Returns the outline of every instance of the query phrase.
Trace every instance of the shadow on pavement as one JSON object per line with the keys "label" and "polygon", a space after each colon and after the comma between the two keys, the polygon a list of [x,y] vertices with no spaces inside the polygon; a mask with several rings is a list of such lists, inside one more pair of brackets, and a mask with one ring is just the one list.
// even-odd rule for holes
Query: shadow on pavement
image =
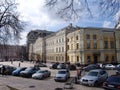
{"label": "shadow on pavement", "polygon": [[7,86],[9,89],[10,90],[20,90],[18,89],[17,89],[7,85]]}

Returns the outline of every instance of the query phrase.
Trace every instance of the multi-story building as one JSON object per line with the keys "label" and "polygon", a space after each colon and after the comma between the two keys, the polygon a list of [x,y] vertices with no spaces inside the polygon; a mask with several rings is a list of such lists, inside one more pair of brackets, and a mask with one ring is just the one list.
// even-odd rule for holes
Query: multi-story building
{"label": "multi-story building", "polygon": [[120,20],[115,26],[116,29],[120,29]]}
{"label": "multi-story building", "polygon": [[[119,62],[120,64],[120,30],[118,29],[100,28],[88,28],[72,27],[70,24],[70,26],[51,34],[47,36],[42,38],[38,38],[34,44],[32,45],[33,47],[34,54],[32,54],[35,58],[33,59],[39,59],[44,61],[55,62],[69,62],[74,63],[78,62],[82,64],[97,63],[114,63]],[[39,56],[36,56],[37,55]]]}
{"label": "multi-story building", "polygon": [[17,60],[26,59],[26,47],[25,46],[11,45],[0,45],[0,60],[8,60],[6,61],[11,60]]}
{"label": "multi-story building", "polygon": [[60,62],[65,62],[66,58],[66,52],[67,54],[66,49],[66,37],[67,33],[68,33],[74,30],[74,29],[71,25],[67,27],[62,29],[62,30],[59,31],[46,36],[47,37],[40,37],[36,40],[34,44],[31,44],[31,47],[28,48],[30,48],[29,51],[31,53],[32,49],[34,53],[32,54],[29,54],[29,59],[31,59],[31,57],[35,57],[32,59],[37,60],[44,61],[48,60],[46,61],[51,62],[57,61],[55,62],[59,61]]}
{"label": "multi-story building", "polygon": [[67,37],[68,38],[67,42],[68,48],[67,52],[68,58],[70,62],[79,62],[83,64],[94,63],[101,63],[99,62],[106,63],[113,63],[120,62],[119,58],[120,52],[119,54],[120,50],[120,47],[119,42],[120,44],[119,38],[120,40],[119,34],[120,36],[120,31],[118,30],[113,29],[97,28],[78,28],[80,29],[76,29],[76,31],[74,31],[68,34]]}
{"label": "multi-story building", "polygon": [[[27,52],[28,52],[28,58],[29,60],[33,60],[33,59],[36,60],[37,59],[37,56],[38,58],[41,59],[41,57],[40,57],[41,55],[38,54],[39,51],[37,48],[33,47],[33,44],[34,46],[38,47],[39,45],[41,45],[41,44],[38,44],[42,42],[37,43],[39,40],[40,38],[42,39],[48,35],[50,35],[51,33],[53,33],[52,31],[46,31],[46,30],[33,30],[29,32],[27,36]],[[45,50],[42,50],[42,51],[45,51]],[[38,39],[38,40],[37,40]],[[36,40],[37,40],[37,41]],[[42,48],[42,47],[41,47]],[[41,49],[40,50],[41,50]]]}

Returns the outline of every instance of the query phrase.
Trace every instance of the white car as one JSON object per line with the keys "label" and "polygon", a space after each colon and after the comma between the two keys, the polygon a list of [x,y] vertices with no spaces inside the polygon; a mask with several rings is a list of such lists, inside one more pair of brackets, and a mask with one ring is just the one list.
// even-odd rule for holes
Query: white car
{"label": "white car", "polygon": [[106,71],[101,69],[94,69],[96,70],[91,70],[84,76],[80,79],[80,84],[82,84],[92,86],[96,86],[102,83],[107,79],[108,75]]}
{"label": "white car", "polygon": [[33,77],[31,78],[38,79],[43,79],[49,77],[50,77],[51,73],[50,71],[46,70],[39,70],[31,76]]}
{"label": "white car", "polygon": [[69,70],[63,69],[64,70],[59,70],[56,74],[54,78],[55,81],[66,81],[70,78],[70,74]]}
{"label": "white car", "polygon": [[105,69],[115,69],[116,67],[114,65],[110,64],[106,64],[105,67]]}

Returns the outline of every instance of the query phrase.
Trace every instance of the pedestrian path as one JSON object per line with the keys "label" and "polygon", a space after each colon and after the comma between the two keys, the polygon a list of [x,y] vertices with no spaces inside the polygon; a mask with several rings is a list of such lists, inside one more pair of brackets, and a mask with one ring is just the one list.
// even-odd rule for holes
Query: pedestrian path
{"label": "pedestrian path", "polygon": [[7,85],[2,85],[1,83],[0,88],[0,90],[19,90],[17,89],[16,89]]}
{"label": "pedestrian path", "polygon": [[16,67],[20,67],[18,66],[23,67],[30,67],[34,66],[34,63],[26,62],[14,61],[12,63],[8,61],[9,62],[0,62],[0,64],[13,66]]}

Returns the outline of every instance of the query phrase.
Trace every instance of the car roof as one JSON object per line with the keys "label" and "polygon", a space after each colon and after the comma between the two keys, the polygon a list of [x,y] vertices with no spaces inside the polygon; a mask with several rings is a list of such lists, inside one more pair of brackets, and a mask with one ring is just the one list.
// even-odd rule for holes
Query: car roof
{"label": "car roof", "polygon": [[60,71],[67,71],[67,69],[59,69],[61,70],[57,70]]}
{"label": "car roof", "polygon": [[93,71],[97,72],[101,71],[105,71],[101,69],[93,69],[95,70],[90,70],[90,72]]}
{"label": "car roof", "polygon": [[40,71],[49,71],[47,70],[37,70]]}
{"label": "car roof", "polygon": [[110,75],[112,76],[108,76],[111,77],[120,77],[120,75]]}

